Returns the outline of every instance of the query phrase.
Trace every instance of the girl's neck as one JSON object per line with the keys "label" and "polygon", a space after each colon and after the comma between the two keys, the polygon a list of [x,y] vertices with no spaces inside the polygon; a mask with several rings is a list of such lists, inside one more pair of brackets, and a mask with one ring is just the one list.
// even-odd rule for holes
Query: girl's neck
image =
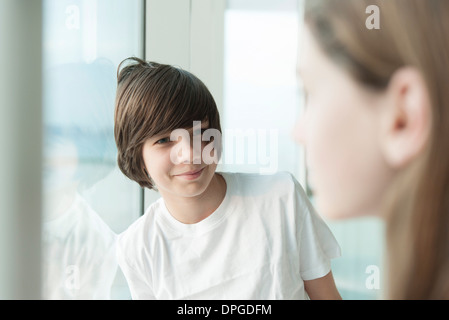
{"label": "girl's neck", "polygon": [[192,197],[182,197],[171,195],[162,195],[166,205],[171,215],[177,220],[186,224],[191,224],[198,223],[212,214],[221,204],[226,194],[226,183],[223,177],[219,174],[215,173],[205,191],[199,195]]}

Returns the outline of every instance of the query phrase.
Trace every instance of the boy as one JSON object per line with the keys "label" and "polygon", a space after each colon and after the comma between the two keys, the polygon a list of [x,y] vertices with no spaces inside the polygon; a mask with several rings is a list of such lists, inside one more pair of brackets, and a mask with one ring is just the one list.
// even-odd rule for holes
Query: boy
{"label": "boy", "polygon": [[[133,299],[308,299],[340,299],[330,269],[330,259],[340,255],[340,248],[324,222],[317,216],[298,182],[287,172],[269,176],[215,172],[222,146],[216,134],[211,140],[205,137],[208,131],[221,132],[218,110],[210,93],[200,80],[188,72],[171,66],[129,58],[131,63],[119,70],[115,115],[115,137],[118,149],[118,165],[124,174],[144,187],[157,189],[162,197],[150,206],[144,214],[118,237],[117,252],[118,261],[128,282]],[[183,129],[188,135],[172,135],[178,129]]]}

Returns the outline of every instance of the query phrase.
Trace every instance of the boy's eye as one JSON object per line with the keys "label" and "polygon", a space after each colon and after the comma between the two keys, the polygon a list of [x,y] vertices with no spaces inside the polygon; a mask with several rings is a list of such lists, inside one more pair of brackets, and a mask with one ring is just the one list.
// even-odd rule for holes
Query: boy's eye
{"label": "boy's eye", "polygon": [[156,140],[156,144],[162,144],[170,142],[170,138],[166,137],[167,138],[163,138],[157,141]]}

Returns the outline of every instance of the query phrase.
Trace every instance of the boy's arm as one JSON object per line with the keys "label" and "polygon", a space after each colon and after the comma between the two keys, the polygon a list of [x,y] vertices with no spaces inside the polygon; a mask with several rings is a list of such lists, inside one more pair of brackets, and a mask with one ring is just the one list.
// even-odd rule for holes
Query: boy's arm
{"label": "boy's arm", "polygon": [[328,274],[323,277],[311,280],[305,281],[304,282],[305,289],[308,295],[311,300],[340,300],[342,299],[336,287],[332,273],[332,270]]}

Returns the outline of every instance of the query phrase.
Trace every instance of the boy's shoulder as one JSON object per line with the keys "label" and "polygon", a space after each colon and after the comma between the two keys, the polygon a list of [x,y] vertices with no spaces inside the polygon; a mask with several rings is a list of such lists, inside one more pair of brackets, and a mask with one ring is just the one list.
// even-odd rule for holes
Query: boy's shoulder
{"label": "boy's shoulder", "polygon": [[125,230],[118,235],[118,243],[125,247],[130,243],[145,243],[145,235],[148,235],[149,228],[152,226],[156,215],[156,212],[160,210],[160,206],[163,205],[162,198],[160,198],[149,206],[146,210],[144,214],[137,219]]}

